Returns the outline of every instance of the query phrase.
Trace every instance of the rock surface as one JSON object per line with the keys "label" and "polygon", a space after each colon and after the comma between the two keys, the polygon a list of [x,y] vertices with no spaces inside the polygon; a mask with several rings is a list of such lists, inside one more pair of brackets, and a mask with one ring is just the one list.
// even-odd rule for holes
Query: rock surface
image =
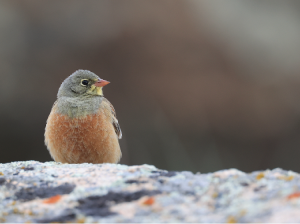
{"label": "rock surface", "polygon": [[240,222],[300,222],[300,174],[280,169],[246,173],[233,169],[206,174],[194,174],[188,171],[178,172],[171,172],[158,169],[150,165],[132,166],[109,164],[64,164],[52,162],[41,163],[33,161],[0,164],[0,222],[137,222]]}

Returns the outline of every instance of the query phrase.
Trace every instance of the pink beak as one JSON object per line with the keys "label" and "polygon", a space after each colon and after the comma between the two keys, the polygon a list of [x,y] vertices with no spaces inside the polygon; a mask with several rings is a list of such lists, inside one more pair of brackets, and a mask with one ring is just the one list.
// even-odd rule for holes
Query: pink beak
{"label": "pink beak", "polygon": [[101,79],[99,79],[94,85],[97,87],[102,87],[110,83],[111,82]]}

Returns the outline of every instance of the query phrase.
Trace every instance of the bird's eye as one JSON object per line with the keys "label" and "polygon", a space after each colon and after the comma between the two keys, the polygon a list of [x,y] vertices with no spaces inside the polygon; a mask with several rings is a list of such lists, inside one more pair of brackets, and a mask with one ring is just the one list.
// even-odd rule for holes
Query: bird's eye
{"label": "bird's eye", "polygon": [[81,81],[81,85],[83,86],[87,86],[89,82],[87,81],[89,80],[84,79],[82,80]]}

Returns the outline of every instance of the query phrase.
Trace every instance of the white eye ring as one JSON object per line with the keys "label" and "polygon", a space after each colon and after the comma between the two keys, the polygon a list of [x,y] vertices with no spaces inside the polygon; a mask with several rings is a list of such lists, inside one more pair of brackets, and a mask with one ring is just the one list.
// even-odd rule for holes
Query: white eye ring
{"label": "white eye ring", "polygon": [[89,82],[88,83],[88,79],[82,79],[81,82],[82,87],[83,86],[87,86]]}

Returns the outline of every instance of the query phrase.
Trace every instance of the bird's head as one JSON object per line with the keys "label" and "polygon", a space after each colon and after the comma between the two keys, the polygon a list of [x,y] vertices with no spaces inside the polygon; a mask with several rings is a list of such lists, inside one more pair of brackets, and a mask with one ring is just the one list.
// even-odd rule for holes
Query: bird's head
{"label": "bird's head", "polygon": [[57,97],[77,97],[98,96],[103,96],[102,86],[103,87],[111,82],[99,78],[97,75],[87,70],[78,70],[64,80],[59,89]]}

